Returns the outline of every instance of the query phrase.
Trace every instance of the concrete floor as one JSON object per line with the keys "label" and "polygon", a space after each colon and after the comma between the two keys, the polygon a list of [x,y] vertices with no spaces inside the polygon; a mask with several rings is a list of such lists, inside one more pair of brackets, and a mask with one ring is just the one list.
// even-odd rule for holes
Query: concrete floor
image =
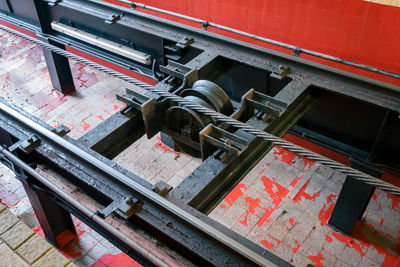
{"label": "concrete floor", "polygon": [[[305,266],[310,263],[316,266],[398,266],[400,261],[400,199],[379,190],[376,191],[354,233],[351,237],[343,235],[326,224],[330,216],[345,178],[342,174],[275,146],[217,207],[209,216],[281,257],[296,266]],[[71,61],[72,70],[77,91],[71,95],[62,95],[53,90],[50,81],[41,49],[25,41],[0,31],[0,96],[32,113],[54,127],[63,124],[71,129],[69,137],[79,138],[116,112],[125,106],[114,98],[116,93],[123,93],[126,87],[139,90],[126,83],[78,63]],[[200,160],[168,149],[159,141],[158,137],[148,140],[144,137],[115,158],[114,161],[153,183],[162,180],[175,186],[200,164]],[[135,266],[135,262],[77,219],[73,218],[78,231],[78,240],[73,240],[61,250],[78,266]],[[30,205],[20,184],[9,170],[0,165],[0,199],[15,214],[21,218],[31,227],[40,233],[40,228]]]}

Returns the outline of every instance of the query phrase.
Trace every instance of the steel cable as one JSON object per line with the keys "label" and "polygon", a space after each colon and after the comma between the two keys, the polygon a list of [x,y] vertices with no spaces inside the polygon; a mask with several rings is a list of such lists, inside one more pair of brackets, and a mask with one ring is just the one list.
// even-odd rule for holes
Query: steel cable
{"label": "steel cable", "polygon": [[397,196],[400,196],[400,188],[362,172],[323,156],[287,141],[281,138],[250,126],[247,124],[190,101],[174,94],[153,86],[129,76],[110,69],[99,64],[47,43],[43,41],[19,32],[0,24],[0,29],[4,31],[29,41],[53,52],[80,62],[139,87],[163,97],[169,100],[185,106],[197,112],[210,117],[221,123],[225,123],[237,129],[239,129],[265,140],[299,155],[317,162],[339,171],[355,179]]}

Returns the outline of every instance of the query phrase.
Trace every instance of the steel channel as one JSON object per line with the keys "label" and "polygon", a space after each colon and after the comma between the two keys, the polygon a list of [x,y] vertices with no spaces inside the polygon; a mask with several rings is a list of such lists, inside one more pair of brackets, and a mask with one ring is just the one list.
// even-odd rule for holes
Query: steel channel
{"label": "steel channel", "polygon": [[87,152],[72,144],[63,138],[21,114],[15,110],[3,103],[0,103],[0,110],[35,131],[37,134],[47,138],[64,149],[74,154],[83,160],[91,164],[134,190],[140,195],[150,201],[158,205],[172,214],[186,222],[194,226],[206,234],[228,247],[232,249],[237,253],[252,261],[262,266],[275,266],[273,263],[238,242],[230,237],[197,218],[193,215],[172,203],[156,193],[126,176],[100,160],[91,155]]}

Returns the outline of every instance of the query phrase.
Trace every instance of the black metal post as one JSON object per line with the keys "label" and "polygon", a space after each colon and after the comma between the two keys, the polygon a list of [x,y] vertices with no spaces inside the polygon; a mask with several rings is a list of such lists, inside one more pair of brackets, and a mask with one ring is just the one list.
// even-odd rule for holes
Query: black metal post
{"label": "black metal post", "polygon": [[[330,219],[329,224],[348,235],[351,235],[357,221],[361,218],[364,213],[367,206],[374,192],[375,187],[366,184],[358,180],[347,177],[339,195],[339,197],[333,211]],[[379,178],[381,174],[375,170],[364,167],[366,166],[355,163],[351,166],[360,170],[378,178]]]}
{"label": "black metal post", "polygon": [[[75,90],[75,88],[68,58],[61,56],[46,49],[43,49],[43,52],[54,89],[55,89],[61,93],[69,93]],[[52,32],[51,25],[50,27],[51,22],[47,15],[44,7],[45,3],[41,1],[33,0],[36,11],[37,19],[39,22],[41,29],[43,33],[48,34]],[[65,46],[51,40],[42,39],[42,40],[61,48],[65,50]]]}
{"label": "black metal post", "polygon": [[76,235],[76,230],[73,223],[70,213],[60,206],[58,204],[51,196],[50,194],[44,191],[34,189],[29,182],[30,179],[33,179],[29,174],[27,179],[23,179],[22,182],[23,186],[33,208],[37,218],[43,230],[45,236],[48,241],[56,247],[60,247],[61,244],[57,238],[60,234],[64,234],[68,233]]}

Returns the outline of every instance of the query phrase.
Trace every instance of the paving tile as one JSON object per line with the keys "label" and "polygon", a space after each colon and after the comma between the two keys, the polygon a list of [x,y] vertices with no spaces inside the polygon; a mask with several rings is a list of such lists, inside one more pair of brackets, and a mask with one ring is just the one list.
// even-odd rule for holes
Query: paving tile
{"label": "paving tile", "polygon": [[53,248],[48,251],[38,260],[31,266],[36,267],[46,267],[63,266],[67,265],[70,261],[55,249]]}
{"label": "paving tile", "polygon": [[18,218],[12,214],[12,213],[7,210],[5,210],[1,213],[0,214],[0,234],[2,234],[18,222]]}
{"label": "paving tile", "polygon": [[17,223],[11,228],[6,232],[1,235],[1,238],[8,244],[10,248],[14,250],[26,240],[31,237],[34,233],[26,224],[21,221]]}
{"label": "paving tile", "polygon": [[371,260],[372,260],[380,266],[382,265],[385,260],[385,255],[378,252],[374,246],[370,246],[367,251],[365,257]]}
{"label": "paving tile", "polygon": [[358,266],[363,267],[377,267],[381,266],[381,265],[371,260],[366,257],[365,257],[359,262]]}
{"label": "paving tile", "polygon": [[30,264],[31,264],[48,251],[52,246],[40,236],[38,235],[33,235],[33,236],[20,246],[16,251],[22,258]]}
{"label": "paving tile", "polygon": [[98,259],[99,259],[104,255],[108,253],[110,253],[106,247],[100,243],[97,243],[95,246],[88,251],[88,255],[93,258],[97,260]]}
{"label": "paving tile", "polygon": [[290,261],[292,257],[292,248],[289,246],[285,244],[281,244],[275,249],[274,253],[281,258],[286,261]]}
{"label": "paving tile", "polygon": [[84,256],[86,257],[83,257],[78,261],[74,263],[77,267],[84,267],[91,266],[95,261],[96,263],[96,259],[95,259],[88,255]]}
{"label": "paving tile", "polygon": [[107,249],[108,253],[115,255],[121,253],[121,250],[114,246],[111,242],[106,239],[103,239],[99,242]]}
{"label": "paving tile", "polygon": [[0,265],[6,267],[10,266],[15,267],[28,267],[29,265],[20,257],[4,243],[0,244]]}
{"label": "paving tile", "polygon": [[338,260],[334,266],[335,267],[350,267],[353,266],[349,264],[340,260]]}
{"label": "paving tile", "polygon": [[86,232],[85,234],[79,237],[79,245],[85,253],[87,253],[99,242],[95,238]]}
{"label": "paving tile", "polygon": [[297,253],[292,257],[292,261],[291,264],[295,266],[307,266],[308,264],[312,264],[312,261],[306,258],[306,257],[299,253]]}
{"label": "paving tile", "polygon": [[362,258],[359,252],[352,248],[346,246],[342,252],[340,256],[341,261],[343,261],[352,266],[357,266],[360,262]]}
{"label": "paving tile", "polygon": [[6,210],[6,206],[0,203],[0,212],[4,212],[2,211]]}

